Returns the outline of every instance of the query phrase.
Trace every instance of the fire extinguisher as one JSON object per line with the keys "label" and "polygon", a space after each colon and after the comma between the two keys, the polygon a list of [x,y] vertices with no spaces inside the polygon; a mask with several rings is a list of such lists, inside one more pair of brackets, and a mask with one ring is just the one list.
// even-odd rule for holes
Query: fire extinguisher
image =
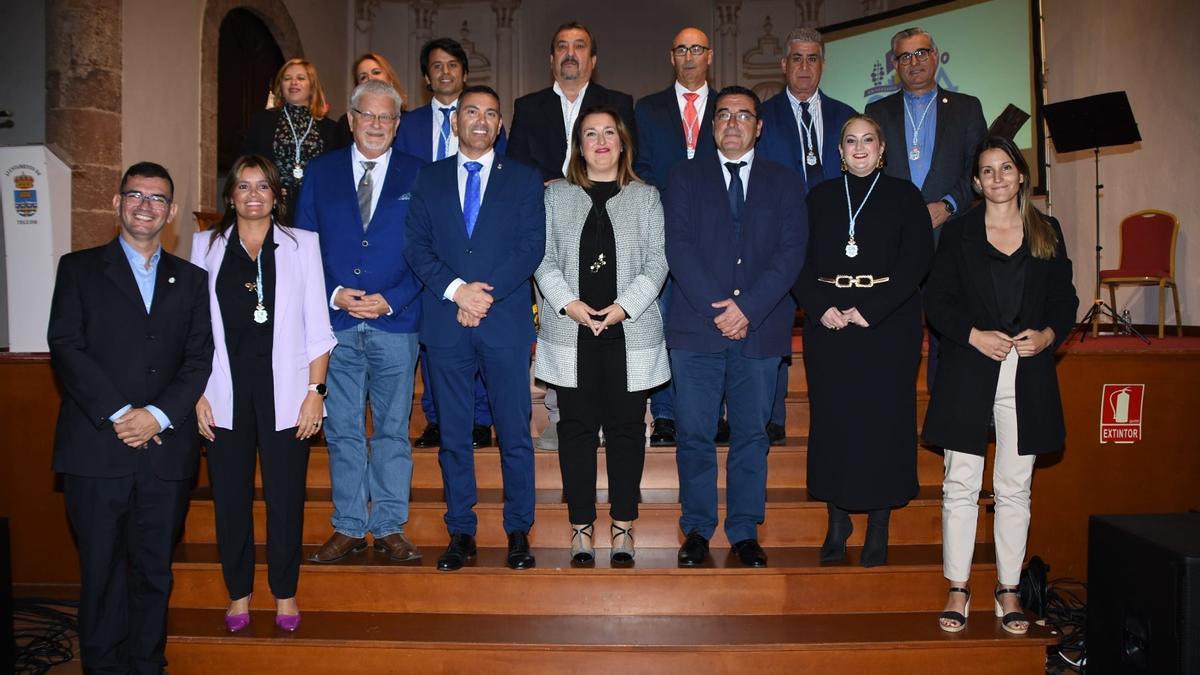
{"label": "fire extinguisher", "polygon": [[1113,414],[1114,423],[1127,424],[1129,420],[1130,387],[1126,387],[1112,393],[1109,397],[1109,404]]}

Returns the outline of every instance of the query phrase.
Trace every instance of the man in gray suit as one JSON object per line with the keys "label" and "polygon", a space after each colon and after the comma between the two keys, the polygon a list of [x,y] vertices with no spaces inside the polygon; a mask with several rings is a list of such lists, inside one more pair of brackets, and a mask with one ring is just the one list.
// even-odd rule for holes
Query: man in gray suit
{"label": "man in gray suit", "polygon": [[972,96],[945,90],[937,85],[939,53],[930,34],[917,26],[899,31],[892,39],[892,48],[902,90],[866,106],[865,113],[881,125],[887,145],[885,174],[912,181],[921,191],[929,210],[936,241],[941,224],[970,207],[972,197],[970,179],[975,148],[987,133],[980,100]]}

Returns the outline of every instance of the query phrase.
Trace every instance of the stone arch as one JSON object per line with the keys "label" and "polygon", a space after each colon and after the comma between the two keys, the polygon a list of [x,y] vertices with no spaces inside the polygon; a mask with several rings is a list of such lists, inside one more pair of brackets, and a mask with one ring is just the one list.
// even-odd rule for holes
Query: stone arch
{"label": "stone arch", "polygon": [[217,89],[219,33],[222,20],[233,9],[240,8],[250,11],[260,18],[271,32],[283,53],[285,59],[303,56],[303,49],[297,28],[282,0],[207,0],[203,17],[201,43],[200,118],[200,210],[213,209],[216,199],[217,130]]}

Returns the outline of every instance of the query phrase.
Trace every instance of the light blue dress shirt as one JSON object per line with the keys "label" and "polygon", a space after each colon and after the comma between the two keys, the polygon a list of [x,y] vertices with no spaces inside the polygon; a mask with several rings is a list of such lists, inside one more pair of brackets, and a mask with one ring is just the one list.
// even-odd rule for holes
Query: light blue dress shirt
{"label": "light blue dress shirt", "polygon": [[[906,91],[903,92],[903,102],[906,109],[904,122],[906,147],[902,150],[908,162],[912,182],[920,189],[923,185],[931,168],[932,159],[935,148],[938,106],[935,100],[940,91],[936,88],[918,97]],[[910,153],[914,143],[920,150],[919,159],[913,160]],[[952,203],[957,211],[958,205],[949,194],[943,197]],[[921,127],[914,141],[914,125],[920,123]],[[928,105],[928,111],[922,124],[922,116],[925,112]]]}

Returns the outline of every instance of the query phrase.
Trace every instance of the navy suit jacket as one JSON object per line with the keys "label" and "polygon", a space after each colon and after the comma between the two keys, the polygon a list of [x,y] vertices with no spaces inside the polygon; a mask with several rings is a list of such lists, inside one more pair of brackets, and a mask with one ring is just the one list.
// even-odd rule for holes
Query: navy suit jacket
{"label": "navy suit jacket", "polygon": [[[379,198],[369,226],[364,230],[357,200],[357,194],[352,165],[352,146],[321,155],[308,164],[295,219],[296,227],[319,233],[327,296],[338,286],[363,290],[367,294],[381,293],[392,309],[392,314],[369,320],[374,328],[393,333],[416,333],[419,327],[420,313],[419,296],[421,285],[404,258],[404,226],[411,198],[410,188],[422,163],[419,159],[393,150]],[[330,309],[331,325],[335,331],[346,330],[368,320],[353,318],[346,311]]]}
{"label": "navy suit jacket", "polygon": [[781,357],[790,354],[795,305],[789,293],[805,260],[808,226],[802,177],[791,169],[757,156],[752,164],[742,217],[740,240],[736,239],[720,159],[677,163],[670,173],[668,190],[664,193],[667,259],[674,281],[666,327],[668,348],[710,353],[726,349],[732,341],[722,336],[712,321],[721,312],[710,303],[732,298],[750,322],[743,353],[750,358]]}
{"label": "navy suit jacket", "polygon": [[[974,196],[970,183],[974,172],[972,164],[976,147],[986,137],[987,129],[980,101],[972,96],[943,90],[939,86],[934,149],[930,169],[920,190],[925,203],[937,202],[949,194],[957,204],[957,214],[961,215],[969,210]],[[884,172],[888,175],[911,181],[905,137],[906,120],[903,102],[903,90],[867,105],[866,113],[881,125],[886,141]]]}
{"label": "navy suit jacket", "polygon": [[[432,102],[403,114],[400,123],[393,146],[395,149],[418,158],[427,163],[434,161],[435,150],[432,133],[432,123],[435,113]],[[496,156],[504,156],[507,145],[507,134],[502,126],[495,143]]]}
{"label": "navy suit jacket", "polygon": [[[474,331],[485,344],[495,347],[529,346],[535,340],[530,279],[545,254],[545,216],[542,177],[537,170],[518,161],[496,155],[472,236],[468,238],[457,186],[457,155],[425,166],[418,174],[407,219],[405,257],[426,288],[422,293],[423,314],[420,333],[421,343],[436,347],[455,347]],[[493,306],[477,328],[466,328],[457,322],[457,304],[442,297],[445,290],[456,277],[469,282],[484,281],[492,286]]]}
{"label": "navy suit jacket", "polygon": [[[784,165],[800,173],[803,179],[806,171],[805,155],[796,120],[786,88],[762,104],[759,117],[763,123],[763,130],[756,147],[756,155]],[[825,180],[841,177],[841,159],[839,151],[841,129],[848,118],[857,113],[850,106],[821,92],[820,99],[822,124],[821,167]]]}
{"label": "navy suit jacket", "polygon": [[[566,131],[563,122],[561,100],[551,86],[521,97],[515,101],[511,136],[507,150],[507,155],[540,169],[544,181],[563,178],[562,165],[567,154]],[[628,128],[632,138],[637,138],[632,96],[605,88],[595,82],[589,82],[579,112],[601,104],[610,106],[616,110]]]}
{"label": "navy suit jacket", "polygon": [[[687,159],[686,140],[684,134],[683,120],[676,97],[675,87],[673,83],[668,89],[641,98],[634,108],[637,129],[637,151],[635,171],[643,181],[659,189],[660,194],[666,187],[670,170],[676,163]],[[710,87],[707,98],[708,104],[701,117],[694,159],[712,158],[716,156],[716,148],[712,128],[712,106],[715,102],[717,92]]]}

